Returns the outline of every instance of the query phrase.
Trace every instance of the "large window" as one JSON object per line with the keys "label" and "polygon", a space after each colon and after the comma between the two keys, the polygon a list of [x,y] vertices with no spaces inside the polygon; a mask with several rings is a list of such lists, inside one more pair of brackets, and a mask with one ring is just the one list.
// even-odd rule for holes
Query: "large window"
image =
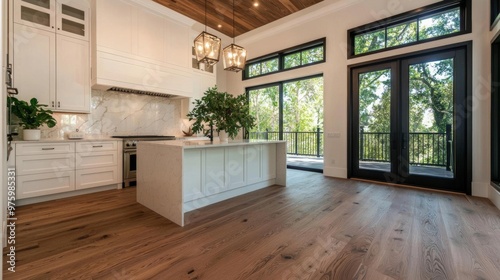
{"label": "large window", "polygon": [[323,76],[319,75],[275,83],[247,89],[251,113],[256,119],[256,125],[249,133],[250,139],[287,140],[288,166],[308,170],[322,170],[323,146]]}
{"label": "large window", "polygon": [[354,57],[424,42],[431,40],[463,34],[471,31],[470,20],[470,0],[445,1],[403,14],[397,16],[349,30],[349,57]]}
{"label": "large window", "polygon": [[310,42],[285,50],[274,53],[248,61],[243,72],[243,79],[248,79],[301,67],[315,64],[325,62],[325,38]]}

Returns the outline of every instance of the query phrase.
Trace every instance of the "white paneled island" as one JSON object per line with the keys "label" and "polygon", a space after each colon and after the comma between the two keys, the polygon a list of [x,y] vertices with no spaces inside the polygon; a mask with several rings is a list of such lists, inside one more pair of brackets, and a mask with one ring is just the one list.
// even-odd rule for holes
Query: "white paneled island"
{"label": "white paneled island", "polygon": [[138,144],[137,155],[137,201],[152,210],[179,225],[184,226],[184,217],[185,213],[231,198],[273,185],[286,186],[286,141],[240,140],[226,143],[205,141],[143,141]]}

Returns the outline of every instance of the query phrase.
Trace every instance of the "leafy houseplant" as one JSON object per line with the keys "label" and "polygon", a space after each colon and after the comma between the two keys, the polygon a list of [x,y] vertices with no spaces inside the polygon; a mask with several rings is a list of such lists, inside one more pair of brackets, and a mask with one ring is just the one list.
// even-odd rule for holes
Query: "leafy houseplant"
{"label": "leafy houseplant", "polygon": [[[192,130],[196,133],[204,130],[206,124],[212,129],[215,127],[216,132],[225,131],[232,140],[238,133],[241,128],[248,130],[255,126],[255,118],[250,115],[248,101],[245,95],[234,96],[226,92],[219,92],[216,86],[207,90],[202,98],[194,101],[195,108],[187,114],[190,120],[195,120],[192,126]],[[213,135],[210,134],[211,140],[213,139]]]}
{"label": "leafy houseplant", "polygon": [[[12,114],[16,116],[19,120],[19,124],[24,130],[24,140],[40,140],[40,134],[39,127],[45,124],[50,128],[54,127],[57,122],[52,116],[53,111],[44,109],[48,105],[39,104],[37,98],[32,98],[29,103],[25,101],[16,99],[15,97],[8,97],[7,103],[10,108]],[[31,134],[30,130],[36,130],[33,137],[26,136]]]}

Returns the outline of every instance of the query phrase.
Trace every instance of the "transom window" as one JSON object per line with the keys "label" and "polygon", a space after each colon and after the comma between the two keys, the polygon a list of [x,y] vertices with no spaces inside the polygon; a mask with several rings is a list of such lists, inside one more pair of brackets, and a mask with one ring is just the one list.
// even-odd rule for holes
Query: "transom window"
{"label": "transom window", "polygon": [[248,61],[243,72],[243,79],[248,79],[301,67],[315,64],[325,62],[326,59],[325,54],[325,38],[324,38],[307,43],[285,50],[274,53]]}
{"label": "transom window", "polygon": [[455,36],[462,34],[471,32],[470,19],[470,0],[457,0],[453,1],[446,1],[435,4],[390,18],[383,20],[383,22],[376,22],[353,29],[349,30],[349,41],[350,49],[348,54],[350,58],[419,43],[446,37]]}
{"label": "transom window", "polygon": [[499,16],[500,14],[500,0],[491,0],[490,4],[491,16],[491,23],[492,27],[500,18]]}

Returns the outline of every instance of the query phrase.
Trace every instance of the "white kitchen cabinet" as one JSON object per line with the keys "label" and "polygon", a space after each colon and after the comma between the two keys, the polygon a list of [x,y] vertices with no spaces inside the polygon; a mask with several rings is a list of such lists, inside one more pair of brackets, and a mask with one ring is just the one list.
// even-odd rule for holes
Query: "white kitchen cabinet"
{"label": "white kitchen cabinet", "polygon": [[56,58],[57,64],[56,68],[57,70],[56,95],[55,102],[56,110],[61,110],[79,112],[89,111],[90,107],[90,99],[91,95],[90,82],[90,58],[89,42],[64,36],[57,36],[57,47]]}
{"label": "white kitchen cabinet", "polygon": [[[14,85],[19,91],[18,98],[27,101],[34,97],[38,99],[39,103],[48,105],[49,110],[67,112],[90,112],[90,49],[89,40],[90,6],[87,0],[14,0],[14,23],[12,28],[13,40],[10,46],[12,55]],[[43,15],[39,13],[47,13]]]}
{"label": "white kitchen cabinet", "polygon": [[13,6],[14,22],[30,27],[58,33],[59,34],[89,41],[90,7],[90,3],[86,0],[13,0]]}
{"label": "white kitchen cabinet", "polygon": [[122,174],[121,141],[82,141],[78,142],[63,141],[59,142],[15,143],[15,164],[17,180],[17,199],[35,198],[43,196],[112,185],[116,185],[121,188]]}
{"label": "white kitchen cabinet", "polygon": [[40,104],[45,104],[50,106],[55,97],[56,84],[55,37],[55,33],[53,32],[26,26],[15,23],[13,27],[13,60],[14,86],[18,89],[19,93],[18,98],[27,101],[34,97],[38,100]]}
{"label": "white kitchen cabinet", "polygon": [[31,27],[53,32],[55,29],[55,17],[56,5],[55,0],[13,0],[14,18],[14,22],[25,25]]}
{"label": "white kitchen cabinet", "polygon": [[121,177],[119,176],[121,168],[121,164],[118,164],[118,141],[104,141],[102,142],[81,142],[76,144],[76,189],[85,189],[104,185],[117,184],[121,182]]}
{"label": "white kitchen cabinet", "polygon": [[184,201],[191,201],[205,196],[203,192],[203,185],[202,177],[204,165],[202,164],[203,160],[204,154],[203,150],[184,150],[183,172],[185,180],[185,187],[183,190]]}
{"label": "white kitchen cabinet", "polygon": [[56,3],[56,23],[57,33],[63,35],[81,40],[89,41],[90,35],[89,36],[90,30],[89,26],[90,24],[90,2],[86,0],[58,0]]}
{"label": "white kitchen cabinet", "polygon": [[75,186],[74,177],[75,179],[74,164],[75,162],[74,143],[45,143],[41,144],[35,143],[33,144],[20,144],[16,145],[16,154],[17,186],[17,198],[19,199],[70,191],[74,190]]}

